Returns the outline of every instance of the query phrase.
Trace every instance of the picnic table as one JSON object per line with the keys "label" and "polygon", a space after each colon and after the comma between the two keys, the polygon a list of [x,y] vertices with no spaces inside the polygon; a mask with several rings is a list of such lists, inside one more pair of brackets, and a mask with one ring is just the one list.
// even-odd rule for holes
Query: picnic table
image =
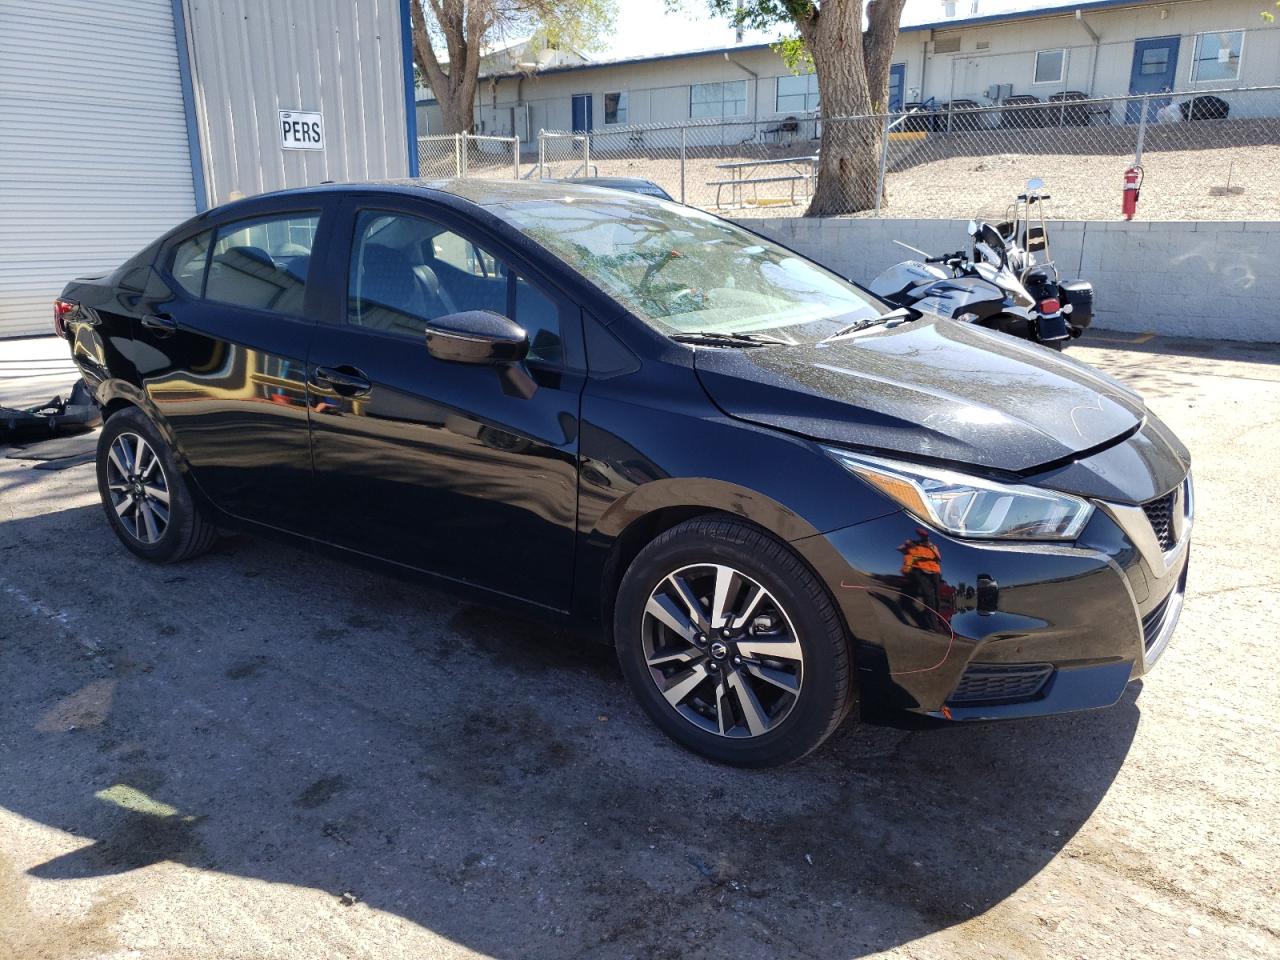
{"label": "picnic table", "polygon": [[[790,201],[795,204],[795,187],[797,183],[803,184],[806,199],[816,175],[818,154],[804,156],[737,161],[717,164],[715,168],[729,171],[729,179],[707,181],[707,186],[716,186],[716,208],[720,208],[723,187],[729,187],[731,191],[731,205],[744,206],[743,187],[752,186],[754,201],[758,203],[758,185],[772,183],[788,183],[790,187]],[[785,167],[789,172],[778,174],[755,175],[760,168],[768,168]]]}

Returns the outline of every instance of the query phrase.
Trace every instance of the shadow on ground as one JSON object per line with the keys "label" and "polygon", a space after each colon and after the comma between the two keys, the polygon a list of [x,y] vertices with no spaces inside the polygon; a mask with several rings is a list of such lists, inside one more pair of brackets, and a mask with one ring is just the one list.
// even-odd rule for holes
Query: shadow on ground
{"label": "shadow on ground", "polygon": [[[903,943],[981,914],[1011,895],[1047,864],[1092,814],[1125,759],[1138,721],[1134,687],[1114,709],[999,726],[847,725],[818,754],[780,771],[742,772],[711,765],[667,743],[632,706],[609,652],[499,614],[280,546],[240,540],[189,566],[157,568],[136,562],[115,544],[96,505],[7,523],[0,534],[1,557],[23,555],[22,598],[0,592],[0,675],[8,679],[0,707],[0,806],[86,839],[84,847],[30,868],[32,877],[61,880],[120,874],[160,861],[320,890],[393,913],[468,948],[498,957],[614,956],[854,957]],[[36,545],[73,534],[85,545],[71,569],[44,569]],[[29,601],[35,586],[57,576],[56,601],[39,611]]]}

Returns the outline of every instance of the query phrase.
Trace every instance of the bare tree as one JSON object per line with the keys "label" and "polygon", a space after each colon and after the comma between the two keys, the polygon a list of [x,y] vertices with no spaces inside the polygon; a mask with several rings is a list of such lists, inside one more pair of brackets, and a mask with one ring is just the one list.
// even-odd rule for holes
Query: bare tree
{"label": "bare tree", "polygon": [[539,35],[550,43],[586,47],[605,32],[612,19],[614,0],[433,0],[410,0],[414,57],[439,104],[446,133],[470,132],[474,125],[474,107],[483,47],[519,32]]}
{"label": "bare tree", "polygon": [[[823,114],[825,118],[861,116],[887,111],[889,72],[905,0],[873,0],[864,6],[863,0],[748,0],[739,6],[736,0],[708,0],[713,11],[746,26],[764,30],[782,23],[794,27],[797,35],[778,44],[779,51],[793,68],[801,62],[810,61],[816,74]],[[817,184],[806,216],[826,216],[857,212],[875,207],[883,129],[878,119],[867,119],[823,122]]]}

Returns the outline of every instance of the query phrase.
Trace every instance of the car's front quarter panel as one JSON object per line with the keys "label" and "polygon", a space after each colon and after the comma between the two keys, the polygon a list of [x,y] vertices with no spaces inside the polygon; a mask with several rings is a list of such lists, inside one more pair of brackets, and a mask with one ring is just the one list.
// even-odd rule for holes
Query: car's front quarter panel
{"label": "car's front quarter panel", "polygon": [[640,370],[622,377],[590,380],[583,394],[579,510],[579,551],[575,610],[593,620],[601,610],[599,588],[613,548],[630,526],[659,511],[678,509],[727,512],[747,519],[788,541],[894,512],[896,506],[851,476],[813,442],[729,418],[712,405],[690,367],[651,359]]}

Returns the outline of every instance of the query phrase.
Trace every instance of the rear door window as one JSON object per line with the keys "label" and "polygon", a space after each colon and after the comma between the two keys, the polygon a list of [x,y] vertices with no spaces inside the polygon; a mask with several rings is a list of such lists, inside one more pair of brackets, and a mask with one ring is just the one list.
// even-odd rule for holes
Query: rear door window
{"label": "rear door window", "polygon": [[202,297],[204,293],[204,284],[212,233],[210,229],[187,239],[179,244],[174,253],[170,271],[173,278],[183,290],[195,297]]}
{"label": "rear door window", "polygon": [[210,300],[251,308],[298,315],[303,312],[306,286],[315,235],[320,216],[318,212],[275,215],[219,226],[208,267],[203,295]]}

